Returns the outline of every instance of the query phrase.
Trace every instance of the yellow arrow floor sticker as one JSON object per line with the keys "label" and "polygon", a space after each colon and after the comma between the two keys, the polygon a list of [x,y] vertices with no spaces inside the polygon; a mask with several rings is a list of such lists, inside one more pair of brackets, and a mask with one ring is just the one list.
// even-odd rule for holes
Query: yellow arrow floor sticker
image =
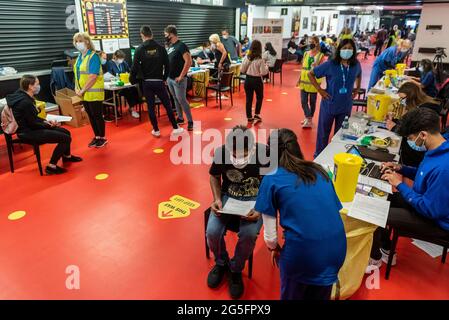
{"label": "yellow arrow floor sticker", "polygon": [[163,220],[170,219],[187,218],[190,214],[190,210],[199,208],[200,204],[194,201],[179,195],[175,195],[170,198],[170,201],[165,201],[160,203],[158,207],[158,217]]}

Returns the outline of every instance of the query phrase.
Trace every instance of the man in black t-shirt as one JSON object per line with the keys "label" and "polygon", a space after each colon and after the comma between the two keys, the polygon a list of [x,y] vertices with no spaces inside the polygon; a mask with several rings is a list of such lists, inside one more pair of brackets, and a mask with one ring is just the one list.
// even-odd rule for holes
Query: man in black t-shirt
{"label": "man in black t-shirt", "polygon": [[187,88],[187,74],[192,64],[192,58],[189,49],[186,44],[179,40],[176,26],[170,25],[165,28],[164,34],[166,42],[168,46],[167,50],[168,54],[170,68],[167,81],[169,89],[174,99],[178,117],[177,121],[179,125],[184,123],[183,114],[183,110],[186,114],[188,123],[188,130],[193,131],[193,119],[191,113],[190,106],[187,100],[186,94]]}
{"label": "man in black t-shirt", "polygon": [[[209,218],[206,232],[208,244],[215,257],[216,264],[209,274],[207,281],[209,287],[214,288],[218,287],[229,270],[229,291],[232,298],[237,299],[243,294],[244,288],[242,278],[242,271],[247,260],[253,251],[262,224],[262,220],[258,213],[251,212],[248,216],[244,217],[218,213],[230,198],[245,201],[255,200],[257,196],[262,177],[261,172],[262,165],[260,155],[266,155],[267,147],[256,143],[253,133],[244,126],[236,126],[226,139],[226,144],[215,151],[214,160],[210,170],[210,182],[214,200],[211,206],[212,211]],[[225,247],[224,237],[227,226],[235,223],[239,224],[238,242],[235,249],[234,257],[230,259]]]}

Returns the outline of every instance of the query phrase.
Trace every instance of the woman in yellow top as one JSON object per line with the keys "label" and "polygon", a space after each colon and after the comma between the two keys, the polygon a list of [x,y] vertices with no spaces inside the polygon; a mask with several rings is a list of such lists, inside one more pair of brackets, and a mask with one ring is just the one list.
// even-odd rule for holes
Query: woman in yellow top
{"label": "woman in yellow top", "polygon": [[[308,76],[308,72],[313,68],[321,64],[324,60],[324,54],[320,52],[319,38],[315,36],[310,39],[310,51],[305,52],[302,67],[300,79],[298,81],[298,85],[301,90],[301,103],[304,113],[305,118],[302,123],[302,128],[312,128],[312,121],[316,108],[317,90],[311,83]],[[320,78],[317,82],[321,83]]]}
{"label": "woman in yellow top", "polygon": [[341,40],[348,39],[353,39],[353,36],[351,28],[347,27],[344,27],[339,36],[338,41],[339,43]]}
{"label": "woman in yellow top", "polygon": [[105,95],[104,90],[104,85],[103,72],[101,66],[101,60],[95,49],[94,45],[90,37],[87,33],[76,33],[73,38],[73,45],[81,52],[74,65],[75,90],[77,95],[83,100],[83,105],[89,117],[92,128],[94,132],[94,137],[88,146],[93,147],[100,148],[106,145],[107,141],[105,137],[105,122],[103,118],[103,103]]}

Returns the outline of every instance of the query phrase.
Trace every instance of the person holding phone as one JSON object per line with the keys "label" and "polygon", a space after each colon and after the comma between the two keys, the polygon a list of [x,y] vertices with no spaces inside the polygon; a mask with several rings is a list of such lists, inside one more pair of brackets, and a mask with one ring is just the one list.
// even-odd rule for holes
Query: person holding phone
{"label": "person holding phone", "polygon": [[[319,116],[316,146],[315,157],[319,155],[328,144],[331,129],[333,125],[335,134],[340,128],[346,116],[350,116],[353,104],[353,100],[360,88],[362,72],[360,64],[356,56],[356,47],[353,39],[342,39],[338,46],[334,58],[312,69],[308,74],[311,83],[322,97]],[[327,88],[323,89],[318,82],[317,78],[322,78],[326,78]]]}
{"label": "person holding phone", "polygon": [[[236,126],[226,138],[226,143],[215,151],[213,163],[209,171],[210,175],[210,184],[214,199],[211,208],[212,212],[209,217],[206,234],[208,244],[215,257],[215,265],[208,275],[207,283],[210,288],[217,288],[222,282],[226,274],[228,275],[229,294],[234,300],[243,296],[244,288],[242,273],[246,262],[253,251],[262,223],[259,214],[253,212],[245,217],[219,213],[230,198],[242,201],[254,201],[258,193],[261,179],[262,179],[260,170],[263,166],[258,156],[260,152],[266,151],[266,146],[256,143],[254,135],[246,126]],[[235,248],[234,257],[230,259],[224,239],[227,227],[231,224],[239,223],[238,241]]]}
{"label": "person holding phone", "polygon": [[[269,137],[270,154],[278,154],[278,169],[263,178],[253,213],[262,214],[264,229],[264,237],[266,245],[271,252],[272,263],[279,265],[281,277],[281,300],[327,300],[331,298],[332,286],[338,279],[338,273],[343,264],[346,254],[346,237],[344,227],[339,212],[342,206],[336,194],[331,180],[325,170],[318,164],[305,160],[294,132],[288,129],[280,129],[273,132]],[[285,242],[282,249],[278,241],[277,218],[284,231]]]}

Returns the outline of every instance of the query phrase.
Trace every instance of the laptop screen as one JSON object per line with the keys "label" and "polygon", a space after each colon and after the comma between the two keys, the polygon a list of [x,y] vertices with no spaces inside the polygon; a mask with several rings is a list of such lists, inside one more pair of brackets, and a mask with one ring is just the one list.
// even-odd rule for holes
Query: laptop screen
{"label": "laptop screen", "polygon": [[354,146],[351,146],[350,149],[347,150],[347,153],[351,154],[356,155],[363,158],[361,154],[358,149]]}

